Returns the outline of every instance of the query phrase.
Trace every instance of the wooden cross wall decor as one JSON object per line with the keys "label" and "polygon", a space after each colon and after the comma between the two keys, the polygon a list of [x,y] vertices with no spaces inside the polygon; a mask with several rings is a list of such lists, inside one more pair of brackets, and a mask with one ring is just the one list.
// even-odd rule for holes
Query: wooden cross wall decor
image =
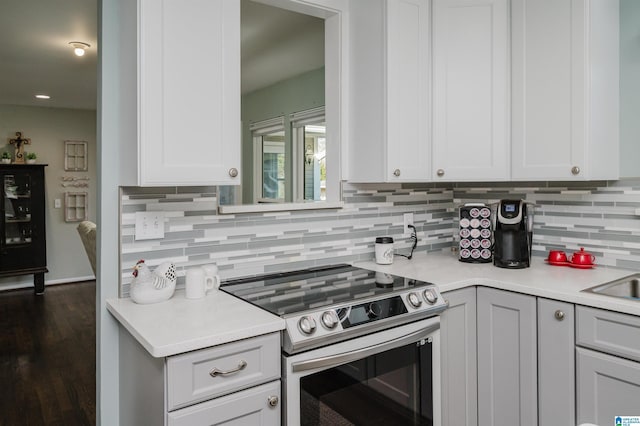
{"label": "wooden cross wall decor", "polygon": [[24,145],[32,144],[30,138],[22,138],[22,132],[16,132],[16,139],[10,139],[9,142],[10,144],[15,145],[15,159],[14,163],[21,164],[25,164],[24,153]]}

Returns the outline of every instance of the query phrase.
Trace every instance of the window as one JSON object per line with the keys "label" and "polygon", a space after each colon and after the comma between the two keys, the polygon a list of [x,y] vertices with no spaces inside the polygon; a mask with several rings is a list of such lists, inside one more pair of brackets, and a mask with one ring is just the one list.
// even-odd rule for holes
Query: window
{"label": "window", "polygon": [[257,171],[254,175],[254,202],[262,203],[273,202],[284,202],[287,177],[285,171],[286,156],[285,151],[285,143],[284,120],[283,116],[276,118],[252,124],[250,127],[254,144],[254,170]]}
{"label": "window", "polygon": [[294,197],[296,201],[323,201],[327,199],[326,190],[327,174],[326,169],[327,145],[324,107],[313,109],[292,114],[290,118],[292,129],[293,140],[294,174],[296,178],[294,182]]}

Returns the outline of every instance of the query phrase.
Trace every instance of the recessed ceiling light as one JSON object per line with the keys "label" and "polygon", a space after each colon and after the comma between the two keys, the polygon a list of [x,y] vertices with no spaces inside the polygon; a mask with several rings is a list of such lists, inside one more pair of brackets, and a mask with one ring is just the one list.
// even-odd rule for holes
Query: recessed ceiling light
{"label": "recessed ceiling light", "polygon": [[74,52],[76,56],[82,56],[85,54],[85,50],[89,48],[90,46],[89,44],[82,42],[75,41],[73,42],[69,42],[69,46],[70,45],[74,48]]}
{"label": "recessed ceiling light", "polygon": [[50,99],[50,96],[48,95],[42,94],[39,94],[35,95],[36,98],[41,99]]}

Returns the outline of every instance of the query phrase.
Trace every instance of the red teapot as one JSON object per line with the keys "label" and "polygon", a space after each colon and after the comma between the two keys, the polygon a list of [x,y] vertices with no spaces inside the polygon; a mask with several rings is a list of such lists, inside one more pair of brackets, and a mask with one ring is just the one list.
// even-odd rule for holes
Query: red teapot
{"label": "red teapot", "polygon": [[589,265],[593,265],[596,259],[595,256],[588,252],[584,251],[584,248],[580,248],[580,251],[574,252],[571,257],[570,261],[572,264],[585,266]]}

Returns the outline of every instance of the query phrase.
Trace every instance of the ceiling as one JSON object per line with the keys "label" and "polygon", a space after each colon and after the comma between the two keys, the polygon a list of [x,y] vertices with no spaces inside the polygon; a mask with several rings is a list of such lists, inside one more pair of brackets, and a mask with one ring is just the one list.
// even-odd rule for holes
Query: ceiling
{"label": "ceiling", "polygon": [[[1,0],[0,27],[0,104],[55,107],[63,108],[96,109],[97,91],[97,0]],[[242,92],[246,93],[324,65],[324,23],[322,19],[296,13],[246,0],[241,0],[242,16]],[[92,45],[83,57],[76,57],[69,45],[70,41],[80,41]],[[35,99],[35,94],[46,94],[52,97],[48,100]]]}
{"label": "ceiling", "polygon": [[274,83],[324,66],[324,19],[297,13],[247,0],[241,0],[241,34],[242,94],[247,93]]}
{"label": "ceiling", "polygon": [[[66,108],[96,109],[97,65],[97,0],[1,0],[0,27],[0,63],[2,67],[0,74],[0,104],[43,106]],[[72,41],[81,41],[91,45],[84,57],[76,57],[68,43]],[[50,95],[50,100],[39,100],[34,97],[38,93]]]}

